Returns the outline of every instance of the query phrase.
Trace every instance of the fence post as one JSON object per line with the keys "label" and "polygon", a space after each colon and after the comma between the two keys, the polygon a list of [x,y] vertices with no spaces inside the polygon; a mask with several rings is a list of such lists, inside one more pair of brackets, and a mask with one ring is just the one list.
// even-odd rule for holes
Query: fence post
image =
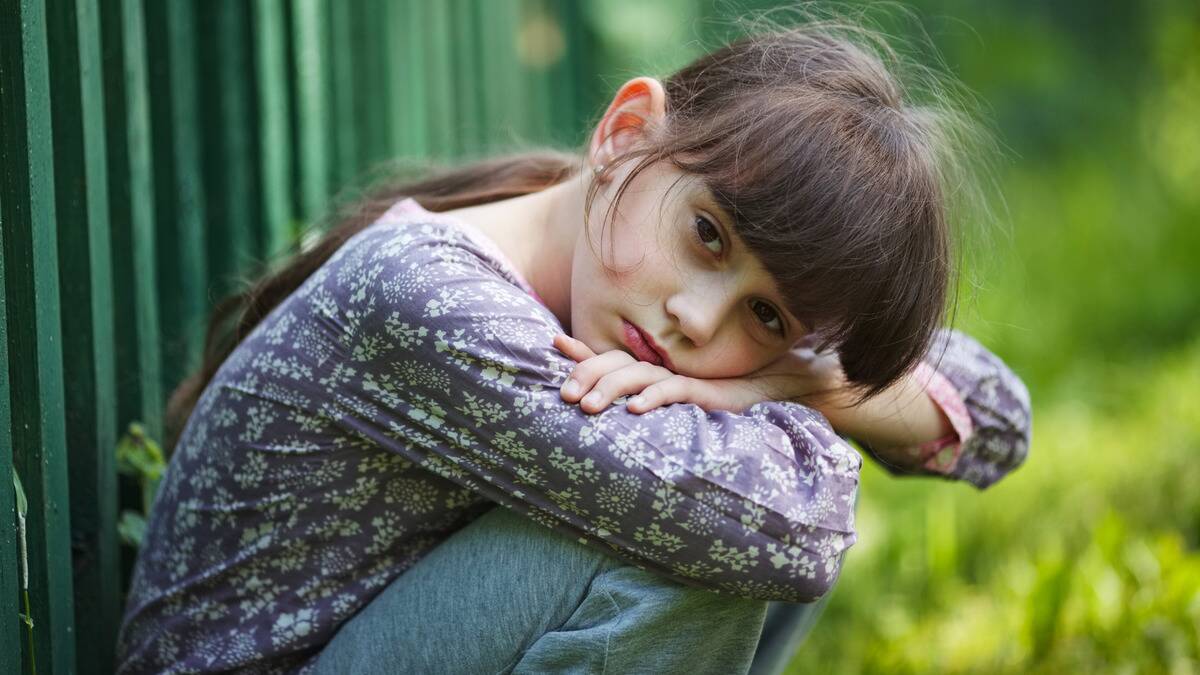
{"label": "fence post", "polygon": [[[52,133],[46,14],[42,0],[0,0],[0,15],[8,18],[0,29],[0,149],[0,220],[3,224],[3,256],[8,368],[8,407],[12,460],[29,501],[26,539],[29,568],[29,591],[34,632],[32,651],[22,639],[24,667],[35,661],[40,673],[70,672],[75,666],[75,639],[70,547],[70,533],[61,338]],[[5,628],[15,613],[6,610]],[[3,478],[11,485],[11,473]]]}
{"label": "fence post", "polygon": [[258,194],[256,144],[252,141],[258,127],[252,109],[254,78],[254,63],[249,48],[249,6],[239,0],[216,0],[195,3],[198,34],[210,36],[197,43],[204,185],[207,196],[205,224],[210,285],[216,297],[224,297],[237,287],[239,279],[259,257]]}
{"label": "fence post", "polygon": [[160,332],[157,303],[154,215],[154,181],[149,120],[144,24],[140,0],[104,0],[101,5],[104,63],[111,236],[115,307],[116,363],[118,378],[118,417],[119,429],[136,419],[142,421],[153,438],[161,438],[162,383],[161,379]]}
{"label": "fence post", "polygon": [[327,4],[324,8],[328,16],[327,49],[328,58],[324,68],[328,78],[331,178],[334,185],[341,186],[350,181],[356,174],[362,162],[359,154],[359,137],[362,132],[359,122],[355,119],[356,111],[372,105],[359,85],[361,73],[355,71],[361,64],[356,62],[354,46],[362,45],[361,36],[357,36],[353,13],[355,3],[347,1],[335,1]]}
{"label": "fence post", "polygon": [[328,35],[325,25],[325,0],[298,0],[291,6],[295,71],[297,144],[298,206],[299,215],[305,223],[311,223],[321,216],[329,194],[330,175],[329,110],[324,61],[327,53]]}
{"label": "fence post", "polygon": [[425,131],[429,124],[428,120],[430,113],[427,108],[427,73],[423,66],[428,42],[424,30],[413,30],[412,26],[423,26],[426,4],[418,0],[399,0],[389,6],[393,9],[388,23],[391,33],[406,36],[400,45],[395,45],[396,55],[392,77],[398,80],[397,86],[393,87],[393,134],[397,139],[400,154],[409,157],[427,157],[430,145]]}
{"label": "fence post", "polygon": [[257,81],[258,123],[261,130],[258,136],[262,196],[263,256],[268,259],[293,249],[296,241],[292,201],[292,148],[287,59],[288,47],[285,17],[282,4],[272,0],[256,0],[253,5],[254,12],[252,25]]}
{"label": "fence post", "polygon": [[98,8],[95,0],[66,0],[48,4],[48,36],[51,45],[50,74],[54,96],[52,111],[55,158],[54,165],[61,305],[67,436],[75,593],[75,621],[79,634],[88,637],[78,641],[76,669],[84,674],[111,671],[120,616],[119,552],[116,531],[117,485],[113,451],[116,443],[116,397],[112,311],[112,280],[109,241],[105,128]]}
{"label": "fence post", "polygon": [[422,61],[425,65],[424,98],[427,109],[427,126],[423,133],[430,138],[426,149],[429,156],[438,159],[443,164],[460,153],[459,128],[457,122],[458,112],[455,108],[453,94],[456,86],[455,77],[452,40],[453,27],[451,18],[452,6],[448,3],[423,3],[421,20],[426,29],[421,31]]}
{"label": "fence post", "polygon": [[150,126],[153,134],[153,164],[155,172],[155,238],[160,319],[162,330],[162,386],[165,394],[196,364],[204,334],[204,318],[210,304],[206,240],[207,220],[201,158],[201,124],[197,96],[196,30],[195,9],[192,0],[145,3],[146,45],[148,60]]}

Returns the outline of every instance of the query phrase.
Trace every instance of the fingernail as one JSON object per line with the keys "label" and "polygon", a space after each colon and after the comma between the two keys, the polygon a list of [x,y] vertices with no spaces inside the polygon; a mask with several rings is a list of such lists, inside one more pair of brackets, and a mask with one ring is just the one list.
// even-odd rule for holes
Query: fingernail
{"label": "fingernail", "polygon": [[582,403],[588,405],[595,405],[600,403],[601,398],[600,394],[594,392],[589,394],[583,399]]}
{"label": "fingernail", "polygon": [[568,380],[566,384],[562,388],[564,394],[570,396],[574,396],[578,394],[579,390],[579,385],[576,381],[572,380]]}
{"label": "fingernail", "polygon": [[641,407],[645,402],[644,396],[638,395],[628,400],[628,405],[639,407]]}

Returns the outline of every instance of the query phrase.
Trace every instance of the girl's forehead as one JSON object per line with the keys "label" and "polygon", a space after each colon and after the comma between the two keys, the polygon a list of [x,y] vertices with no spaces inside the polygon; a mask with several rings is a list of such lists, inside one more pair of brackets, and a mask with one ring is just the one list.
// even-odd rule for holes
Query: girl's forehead
{"label": "girl's forehead", "polygon": [[731,215],[724,209],[707,183],[702,177],[674,169],[674,174],[662,177],[665,184],[664,191],[664,202],[671,203],[678,207],[691,206],[698,204],[720,219],[722,227],[732,228],[733,224]]}

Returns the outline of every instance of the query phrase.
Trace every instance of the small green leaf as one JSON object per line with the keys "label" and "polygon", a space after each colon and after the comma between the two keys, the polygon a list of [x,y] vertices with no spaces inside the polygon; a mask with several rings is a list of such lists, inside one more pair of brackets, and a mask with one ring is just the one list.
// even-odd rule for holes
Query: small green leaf
{"label": "small green leaf", "polygon": [[146,434],[143,426],[135,422],[130,424],[128,432],[119,440],[116,450],[118,471],[122,474],[137,477],[145,481],[158,481],[166,467],[161,447]]}
{"label": "small green leaf", "polygon": [[140,548],[142,542],[145,534],[146,526],[146,522],[143,516],[132,510],[123,510],[117,526],[118,533],[122,541],[127,544],[136,548]]}
{"label": "small green leaf", "polygon": [[13,483],[15,492],[18,512],[21,516],[27,515],[28,509],[28,503],[19,477],[14,466],[12,470]]}

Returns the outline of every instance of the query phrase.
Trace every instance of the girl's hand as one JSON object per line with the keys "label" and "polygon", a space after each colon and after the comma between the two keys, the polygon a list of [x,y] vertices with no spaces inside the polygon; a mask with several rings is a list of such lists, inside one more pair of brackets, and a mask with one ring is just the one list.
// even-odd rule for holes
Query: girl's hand
{"label": "girl's hand", "polygon": [[638,394],[626,402],[628,411],[640,414],[671,403],[686,402],[697,404],[707,411],[722,410],[740,413],[759,402],[791,399],[810,392],[824,382],[827,372],[802,354],[779,360],[755,373],[739,378],[703,379],[676,374],[663,367],[640,361],[618,349],[598,355],[583,343],[560,333],[554,340],[555,347],[579,363],[561,389],[562,399],[569,402],[581,401],[581,409],[593,413],[605,410],[615,399],[625,395]]}
{"label": "girl's hand", "polygon": [[[598,355],[580,341],[561,333],[554,338],[554,347],[578,362],[559,392],[564,401],[579,402],[582,409],[592,413],[603,411],[617,398],[626,395],[644,393],[648,387],[680,376],[663,367],[640,361],[620,350],[614,350]],[[644,412],[656,406],[642,408],[631,400],[626,405],[632,412]]]}

